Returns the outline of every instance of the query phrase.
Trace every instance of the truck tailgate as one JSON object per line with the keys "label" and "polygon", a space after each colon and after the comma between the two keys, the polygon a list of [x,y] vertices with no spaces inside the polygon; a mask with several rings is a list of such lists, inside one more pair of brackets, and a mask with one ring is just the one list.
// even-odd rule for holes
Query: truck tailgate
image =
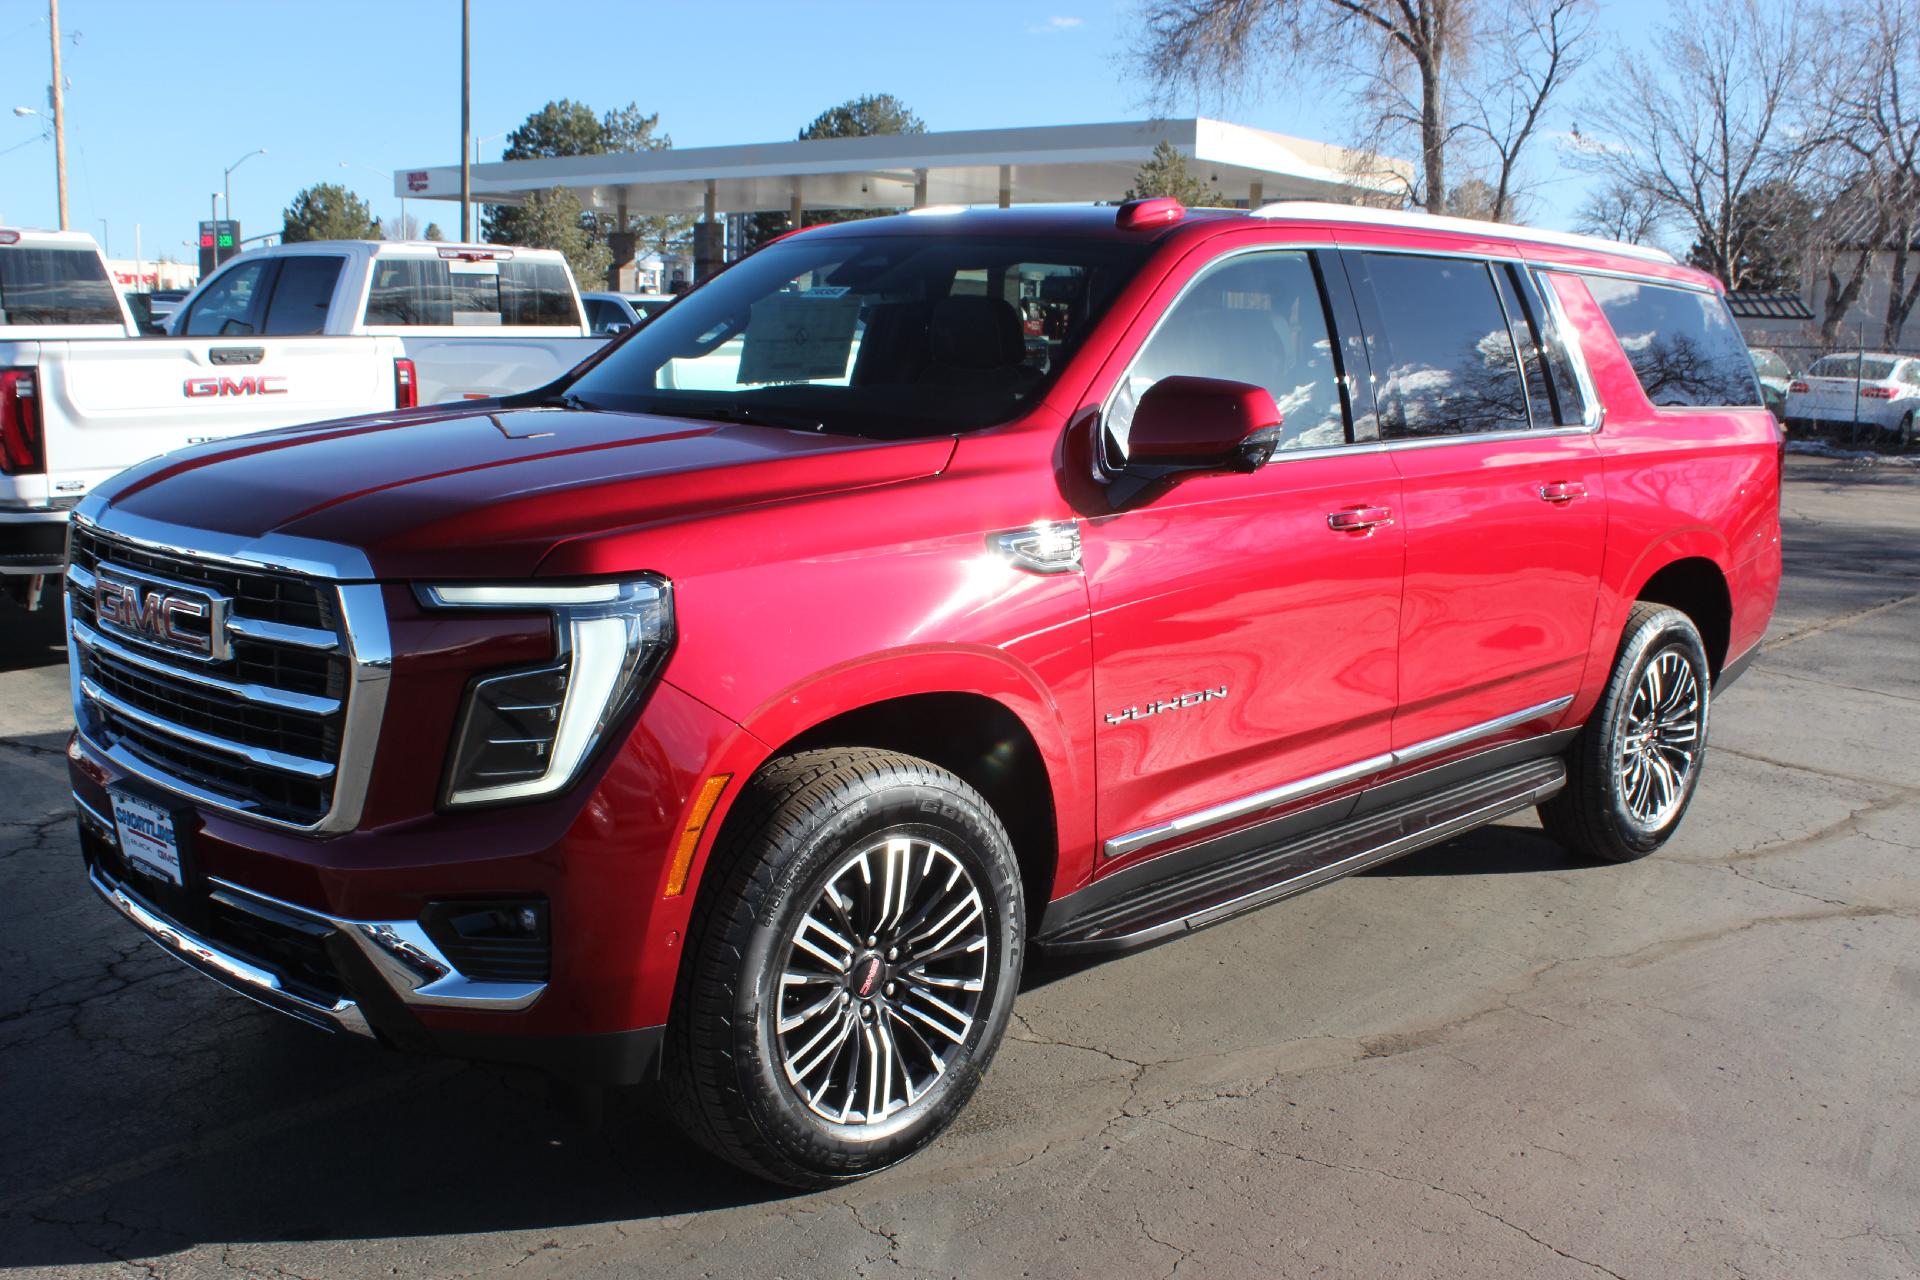
{"label": "truck tailgate", "polygon": [[394,363],[401,351],[396,339],[375,337],[142,338],[110,343],[51,343],[42,345],[40,387],[49,480],[54,495],[79,493],[116,472],[148,458],[194,442],[390,408],[395,406]]}

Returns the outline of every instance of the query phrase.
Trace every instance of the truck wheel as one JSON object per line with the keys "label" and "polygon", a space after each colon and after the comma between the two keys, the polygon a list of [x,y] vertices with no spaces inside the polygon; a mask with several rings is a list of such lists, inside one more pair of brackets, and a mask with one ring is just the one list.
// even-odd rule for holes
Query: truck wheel
{"label": "truck wheel", "polygon": [[688,1135],[724,1159],[760,1177],[796,1187],[817,1187],[862,1176],[904,1159],[932,1141],[964,1107],[1001,1041],[1018,985],[1026,932],[1020,873],[1005,827],[983,797],[954,775],[924,760],[870,749],[842,748],[795,753],[761,770],[735,805],[700,894],[668,1030],[663,1082],[671,1109]]}
{"label": "truck wheel", "polygon": [[1665,605],[1639,601],[1631,610],[1613,671],[1597,708],[1568,751],[1568,785],[1538,809],[1547,832],[1573,851],[1606,861],[1623,862],[1646,856],[1663,845],[1679,825],[1693,796],[1705,754],[1709,718],[1710,672],[1700,634],[1686,614]]}

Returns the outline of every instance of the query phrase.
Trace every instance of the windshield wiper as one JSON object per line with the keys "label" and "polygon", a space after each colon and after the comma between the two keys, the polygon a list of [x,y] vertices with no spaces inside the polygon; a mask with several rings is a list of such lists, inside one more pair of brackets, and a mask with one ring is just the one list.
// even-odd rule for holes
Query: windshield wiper
{"label": "windshield wiper", "polygon": [[664,407],[651,411],[678,417],[819,432],[824,432],[827,428],[819,419],[768,411],[748,406],[716,404],[716,405]]}

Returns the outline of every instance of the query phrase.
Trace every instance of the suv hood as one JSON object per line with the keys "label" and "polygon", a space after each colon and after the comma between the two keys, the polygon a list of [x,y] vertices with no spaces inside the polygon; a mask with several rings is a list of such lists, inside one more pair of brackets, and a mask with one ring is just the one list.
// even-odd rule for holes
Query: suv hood
{"label": "suv hood", "polygon": [[557,543],[586,534],[932,475],[944,467],[955,446],[951,438],[888,443],[759,426],[561,408],[478,411],[466,406],[322,424],[219,441],[150,460],[98,488],[85,509],[111,528],[114,512],[247,540],[279,534],[353,547],[364,553],[376,577],[528,577]]}

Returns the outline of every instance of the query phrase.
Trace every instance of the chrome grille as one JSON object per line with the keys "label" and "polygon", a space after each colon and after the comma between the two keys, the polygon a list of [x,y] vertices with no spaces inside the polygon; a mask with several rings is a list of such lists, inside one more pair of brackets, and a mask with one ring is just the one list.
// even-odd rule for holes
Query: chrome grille
{"label": "chrome grille", "polygon": [[[377,591],[128,538],[87,522],[74,522],[67,585],[76,719],[84,735],[129,770],[206,804],[281,826],[337,831],[356,823],[385,688],[384,617],[379,619],[375,661],[359,650],[343,604],[351,594]],[[126,616],[97,616],[94,584],[99,574],[175,584],[231,603],[223,607],[225,640],[212,657],[190,654],[127,626]]]}

